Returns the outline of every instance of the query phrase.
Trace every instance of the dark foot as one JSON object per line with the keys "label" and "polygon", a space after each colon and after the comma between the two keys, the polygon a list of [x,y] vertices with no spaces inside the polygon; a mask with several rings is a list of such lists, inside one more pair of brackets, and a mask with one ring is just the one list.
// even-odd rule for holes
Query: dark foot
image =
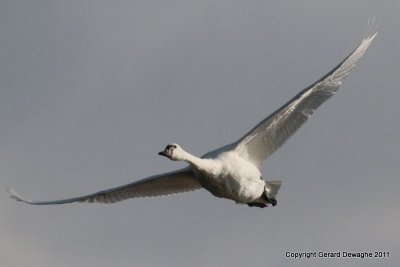
{"label": "dark foot", "polygon": [[273,198],[268,198],[268,201],[273,205],[271,206],[276,206],[277,204],[277,200]]}
{"label": "dark foot", "polygon": [[271,206],[276,206],[277,204],[277,200],[274,198],[270,198],[264,193],[262,196],[262,198],[268,202],[269,203],[273,205]]}
{"label": "dark foot", "polygon": [[263,208],[267,207],[267,205],[262,203],[253,202],[251,203],[246,204],[250,207],[256,207]]}

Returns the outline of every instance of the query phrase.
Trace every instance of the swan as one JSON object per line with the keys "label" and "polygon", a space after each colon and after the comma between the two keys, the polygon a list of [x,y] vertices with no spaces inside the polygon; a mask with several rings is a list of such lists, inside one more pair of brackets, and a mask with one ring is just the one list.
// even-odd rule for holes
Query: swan
{"label": "swan", "polygon": [[34,201],[24,198],[12,189],[7,189],[11,198],[28,204],[41,205],[63,204],[75,202],[85,202],[112,203],[131,198],[160,196],[196,190],[203,188],[207,190],[216,197],[230,199],[239,204],[263,208],[269,205],[275,206],[277,202],[276,197],[282,181],[264,181],[259,168],[262,162],[283,145],[308,119],[319,106],[333,95],[339,88],[343,79],[347,77],[349,72],[363,55],[377,35],[376,32],[364,37],[358,47],[339,64],[320,79],[300,92],[292,99],[262,121],[237,141],[209,152],[201,157],[195,156],[185,151],[182,147],[175,143],[169,144],[158,154],[174,161],[184,161],[188,163],[188,167],[171,172],[156,175],[121,186],[78,197],[49,201]]}

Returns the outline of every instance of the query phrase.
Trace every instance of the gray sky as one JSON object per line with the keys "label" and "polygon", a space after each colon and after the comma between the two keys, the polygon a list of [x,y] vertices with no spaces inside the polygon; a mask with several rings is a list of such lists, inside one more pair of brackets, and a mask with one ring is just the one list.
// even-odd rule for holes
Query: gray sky
{"label": "gray sky", "polygon": [[[0,2],[0,122],[0,217],[0,266],[105,266],[320,266],[400,266],[399,164],[400,136],[399,80],[400,4],[395,1],[102,1],[4,1]],[[360,42],[366,31],[368,19],[374,16],[381,22],[378,37],[336,95],[321,107],[304,127],[261,167],[264,178],[283,180],[277,207],[264,209],[251,208],[213,197],[205,190],[170,197],[129,200],[112,205],[74,204],[59,206],[31,206],[18,203],[9,198],[4,189],[11,186],[31,199],[44,200],[76,196],[127,183],[150,175],[181,168],[184,164],[169,161],[156,155],[167,143],[176,142],[197,156],[219,146],[235,141],[262,119],[340,62]],[[389,251],[390,259],[291,259],[285,257],[285,251]]]}

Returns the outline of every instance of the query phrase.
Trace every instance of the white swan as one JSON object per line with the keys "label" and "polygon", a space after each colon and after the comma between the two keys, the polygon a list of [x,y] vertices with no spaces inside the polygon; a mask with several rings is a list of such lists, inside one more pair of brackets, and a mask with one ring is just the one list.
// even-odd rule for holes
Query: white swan
{"label": "white swan", "polygon": [[27,203],[37,205],[60,204],[75,202],[92,202],[111,203],[130,198],[158,196],[190,191],[202,188],[206,189],[215,196],[233,200],[237,203],[242,203],[250,206],[265,207],[269,204],[276,205],[276,196],[281,184],[281,181],[264,181],[259,168],[260,164],[287,141],[307,120],[313,112],[317,108],[337,91],[342,81],[363,55],[378,33],[374,33],[364,38],[358,47],[338,65],[322,78],[303,90],[287,103],[262,121],[240,139],[233,143],[207,153],[201,157],[194,156],[185,151],[178,144],[170,144],[159,154],[175,161],[186,161],[190,165],[183,169],[150,177],[122,186],[79,197],[50,201],[32,201],[24,198],[11,189],[7,189],[13,199]]}

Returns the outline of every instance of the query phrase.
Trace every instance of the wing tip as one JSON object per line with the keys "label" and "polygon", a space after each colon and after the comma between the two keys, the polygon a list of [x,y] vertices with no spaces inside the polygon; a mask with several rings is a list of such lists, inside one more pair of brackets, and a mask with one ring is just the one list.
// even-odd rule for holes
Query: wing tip
{"label": "wing tip", "polygon": [[355,54],[359,54],[359,58],[362,56],[369,47],[374,40],[377,36],[378,35],[378,31],[374,31],[374,32],[367,35],[363,38],[360,44],[355,50]]}
{"label": "wing tip", "polygon": [[9,193],[10,197],[11,198],[17,201],[23,202],[25,203],[32,204],[32,201],[21,196],[21,195],[11,188],[8,188],[5,190]]}
{"label": "wing tip", "polygon": [[368,47],[376,37],[378,34],[378,29],[380,25],[380,22],[376,22],[376,17],[374,16],[368,20],[367,28],[365,34],[365,36],[362,41],[362,44],[365,44],[366,47]]}
{"label": "wing tip", "polygon": [[364,40],[372,41],[377,36],[378,32],[378,28],[380,27],[381,21],[376,21],[376,16],[372,16],[374,17],[368,19],[367,27]]}
{"label": "wing tip", "polygon": [[373,40],[377,37],[378,33],[378,31],[373,32],[375,33],[370,34],[366,37],[363,39],[363,43],[367,44],[369,47],[370,42],[371,44]]}

